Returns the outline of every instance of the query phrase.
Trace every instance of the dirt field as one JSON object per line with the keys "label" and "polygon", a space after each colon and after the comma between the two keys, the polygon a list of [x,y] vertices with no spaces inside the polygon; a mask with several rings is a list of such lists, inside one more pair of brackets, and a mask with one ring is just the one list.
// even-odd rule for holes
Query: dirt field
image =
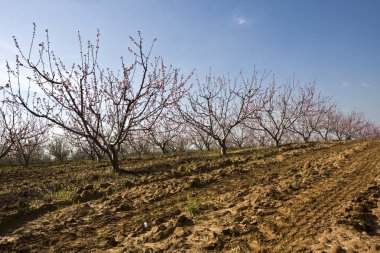
{"label": "dirt field", "polygon": [[192,153],[142,158],[131,158],[123,161],[122,167],[134,173],[115,177],[106,162],[82,162],[25,169],[17,167],[0,169],[0,252],[225,252],[380,252],[380,228],[379,224],[380,210],[380,141],[366,142],[337,142],[285,145],[278,148],[255,148],[230,151],[227,157],[221,158],[216,152]]}

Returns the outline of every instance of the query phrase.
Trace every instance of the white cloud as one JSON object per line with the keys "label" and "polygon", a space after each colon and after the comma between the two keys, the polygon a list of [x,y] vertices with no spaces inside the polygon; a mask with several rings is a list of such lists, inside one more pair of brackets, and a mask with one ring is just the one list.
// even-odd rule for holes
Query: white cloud
{"label": "white cloud", "polygon": [[233,20],[234,18],[235,23],[237,23],[239,25],[244,25],[248,24],[248,23],[247,19],[243,16],[239,15],[234,15]]}
{"label": "white cloud", "polygon": [[370,87],[370,84],[368,83],[363,82],[361,83],[355,83],[357,82],[353,83],[348,81],[343,81],[340,85],[340,87],[344,89],[352,87],[353,88],[358,88],[358,87],[362,88],[366,88]]}
{"label": "white cloud", "polygon": [[370,87],[369,86],[369,84],[367,83],[361,83],[360,86],[364,88]]}
{"label": "white cloud", "polygon": [[340,86],[343,88],[346,88],[350,86],[350,83],[347,81],[343,81],[345,82],[342,82]]}

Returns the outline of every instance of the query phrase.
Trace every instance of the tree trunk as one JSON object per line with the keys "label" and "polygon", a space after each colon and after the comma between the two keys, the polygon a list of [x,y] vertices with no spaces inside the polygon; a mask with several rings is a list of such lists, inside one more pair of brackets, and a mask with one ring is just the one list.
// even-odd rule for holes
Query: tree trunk
{"label": "tree trunk", "polygon": [[114,173],[119,174],[120,174],[121,170],[120,172],[119,161],[117,160],[112,160],[111,163],[112,163],[113,171]]}
{"label": "tree trunk", "polygon": [[225,156],[227,152],[227,147],[225,143],[221,143],[220,146],[220,152],[221,156]]}
{"label": "tree trunk", "polygon": [[30,157],[24,157],[23,161],[24,160],[23,164],[24,162],[24,168],[28,168],[30,164]]}
{"label": "tree trunk", "polygon": [[167,154],[168,152],[167,151],[166,144],[162,144],[164,145],[160,145],[161,150],[163,155]]}
{"label": "tree trunk", "polygon": [[309,137],[304,136],[303,138],[305,143],[309,143]]}
{"label": "tree trunk", "polygon": [[119,165],[118,152],[116,150],[113,150],[112,149],[111,154],[110,158],[113,170],[114,173],[119,174],[121,173]]}
{"label": "tree trunk", "polygon": [[277,148],[281,143],[280,139],[276,139],[275,141],[276,145]]}
{"label": "tree trunk", "polygon": [[327,133],[323,136],[322,136],[324,140],[324,141],[328,141],[328,133]]}

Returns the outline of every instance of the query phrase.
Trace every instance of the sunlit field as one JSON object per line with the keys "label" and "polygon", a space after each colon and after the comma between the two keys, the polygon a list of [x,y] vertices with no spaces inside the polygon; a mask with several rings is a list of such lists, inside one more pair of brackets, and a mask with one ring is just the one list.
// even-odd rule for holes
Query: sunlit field
{"label": "sunlit field", "polygon": [[129,172],[115,175],[107,161],[95,162],[91,161],[69,162],[58,165],[38,165],[25,169],[21,166],[1,168],[0,200],[1,204],[0,249],[4,252],[90,251],[105,252],[179,252],[186,250],[224,252],[243,252],[256,251],[265,252],[280,251],[285,252],[326,251],[339,247],[330,243],[339,239],[341,249],[352,249],[358,252],[364,252],[376,249],[378,241],[378,227],[377,218],[380,213],[377,205],[380,188],[380,143],[376,141],[326,142],[284,145],[279,147],[259,147],[232,150],[227,156],[221,157],[216,151],[206,152],[188,152],[175,154],[125,158],[120,164]]}

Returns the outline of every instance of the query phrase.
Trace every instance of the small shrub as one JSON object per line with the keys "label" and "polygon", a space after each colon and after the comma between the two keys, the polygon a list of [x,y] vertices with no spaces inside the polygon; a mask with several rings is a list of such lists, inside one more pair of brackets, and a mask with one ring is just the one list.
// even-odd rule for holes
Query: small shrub
{"label": "small shrub", "polygon": [[201,209],[199,203],[195,201],[191,203],[187,208],[188,211],[191,216],[195,216],[200,214],[201,213]]}
{"label": "small shrub", "polygon": [[345,184],[349,181],[347,179],[342,177],[343,178],[338,178],[336,181],[337,184],[340,185]]}
{"label": "small shrub", "polygon": [[242,249],[239,245],[237,246],[230,251],[238,253],[242,252]]}

